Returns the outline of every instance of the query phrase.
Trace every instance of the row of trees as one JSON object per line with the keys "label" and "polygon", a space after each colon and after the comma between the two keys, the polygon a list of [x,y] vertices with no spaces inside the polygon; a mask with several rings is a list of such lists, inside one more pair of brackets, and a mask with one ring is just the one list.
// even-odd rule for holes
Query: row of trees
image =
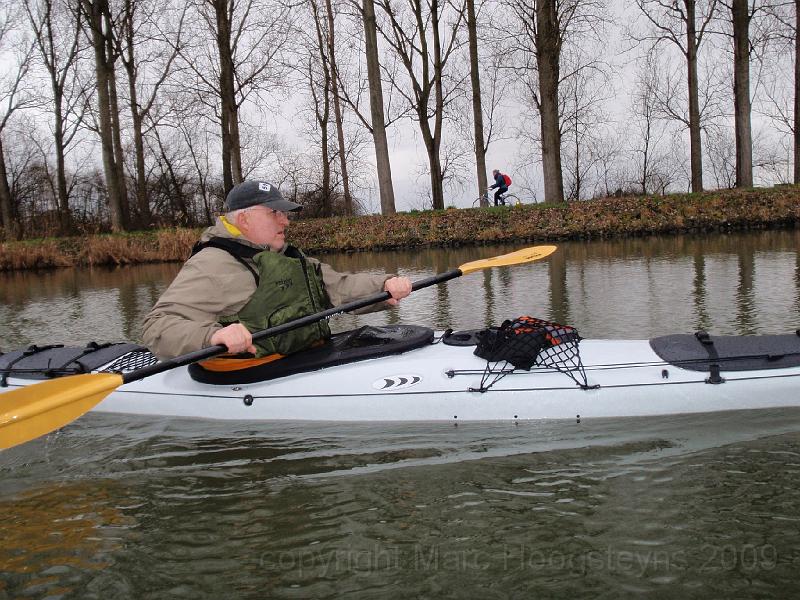
{"label": "row of trees", "polygon": [[533,196],[542,188],[544,201],[585,198],[612,192],[661,193],[674,189],[702,190],[709,171],[716,186],[742,186],[788,180],[800,183],[800,49],[797,44],[800,0],[626,0],[624,6],[598,0],[276,0],[23,0],[0,7],[0,223],[6,237],[107,227],[115,231],[170,224],[197,225],[209,222],[230,187],[248,176],[269,176],[307,206],[312,216],[368,210],[361,200],[376,180],[383,215],[396,211],[390,140],[402,136],[410,123],[425,155],[426,207],[444,208],[446,191],[467,187],[481,194],[487,185],[487,156],[496,143],[516,143],[515,156],[507,158]]}

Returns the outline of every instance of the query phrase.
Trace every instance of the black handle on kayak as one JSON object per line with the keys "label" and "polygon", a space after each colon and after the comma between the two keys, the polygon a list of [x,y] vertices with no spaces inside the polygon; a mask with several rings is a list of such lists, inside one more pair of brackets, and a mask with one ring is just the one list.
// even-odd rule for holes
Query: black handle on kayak
{"label": "black handle on kayak", "polygon": [[[255,341],[279,335],[287,332],[322,320],[338,314],[363,308],[390,299],[392,295],[388,292],[382,291],[351,302],[347,303],[276,326],[253,333],[252,338]],[[229,349],[224,345],[214,345],[126,373],[122,374],[123,382],[128,383],[135,381],[175,368],[211,358],[226,353]],[[412,291],[414,291],[456,278],[463,274],[460,268],[448,271],[412,283]]]}

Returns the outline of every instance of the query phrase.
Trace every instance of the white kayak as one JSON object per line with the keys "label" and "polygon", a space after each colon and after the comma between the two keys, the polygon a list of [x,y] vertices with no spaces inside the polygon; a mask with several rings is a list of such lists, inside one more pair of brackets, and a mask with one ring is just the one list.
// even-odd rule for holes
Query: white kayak
{"label": "white kayak", "polygon": [[[488,361],[475,355],[475,344],[453,345],[442,341],[448,334],[431,332],[433,342],[396,354],[385,355],[247,383],[203,383],[194,379],[185,365],[119,386],[92,410],[99,412],[215,419],[341,421],[445,421],[563,419],[657,415],[790,406],[800,405],[800,341],[798,335],[760,336],[726,336],[680,335],[644,340],[580,340],[578,363],[556,368],[535,363],[530,369],[516,368],[504,360]],[[37,383],[32,369],[18,367],[23,361],[9,352],[0,359],[0,410],[3,402],[2,391]],[[120,361],[116,358],[90,371],[119,370]],[[123,356],[134,355],[150,355],[139,348]],[[70,372],[51,369],[47,376]]]}

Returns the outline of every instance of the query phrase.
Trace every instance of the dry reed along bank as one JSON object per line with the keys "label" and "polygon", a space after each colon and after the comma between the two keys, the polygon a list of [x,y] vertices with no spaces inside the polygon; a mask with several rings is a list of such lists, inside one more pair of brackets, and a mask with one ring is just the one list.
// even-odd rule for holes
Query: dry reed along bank
{"label": "dry reed along bank", "polygon": [[[794,227],[800,220],[800,186],[780,186],[768,189],[733,190],[659,197],[622,197],[551,205],[547,204],[400,213],[386,217],[378,215],[304,220],[291,223],[289,237],[293,243],[311,253],[343,251],[371,251],[428,246],[474,245],[507,242],[542,242],[572,239],[589,239],[676,233],[697,233],[762,228]],[[0,270],[181,261],[187,257],[201,230],[172,229],[147,232],[0,243]]]}

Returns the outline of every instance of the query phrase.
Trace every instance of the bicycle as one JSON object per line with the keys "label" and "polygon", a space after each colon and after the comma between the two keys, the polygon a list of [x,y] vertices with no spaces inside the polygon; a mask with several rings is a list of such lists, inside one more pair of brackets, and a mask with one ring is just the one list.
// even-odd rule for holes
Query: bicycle
{"label": "bicycle", "polygon": [[[523,204],[522,200],[519,197],[512,193],[508,192],[500,195],[498,199],[501,206],[519,206]],[[481,205],[481,200],[485,199],[488,205],[493,205],[494,199],[489,194],[489,190],[482,195],[483,196],[476,198],[473,202],[471,206],[476,207]]]}

